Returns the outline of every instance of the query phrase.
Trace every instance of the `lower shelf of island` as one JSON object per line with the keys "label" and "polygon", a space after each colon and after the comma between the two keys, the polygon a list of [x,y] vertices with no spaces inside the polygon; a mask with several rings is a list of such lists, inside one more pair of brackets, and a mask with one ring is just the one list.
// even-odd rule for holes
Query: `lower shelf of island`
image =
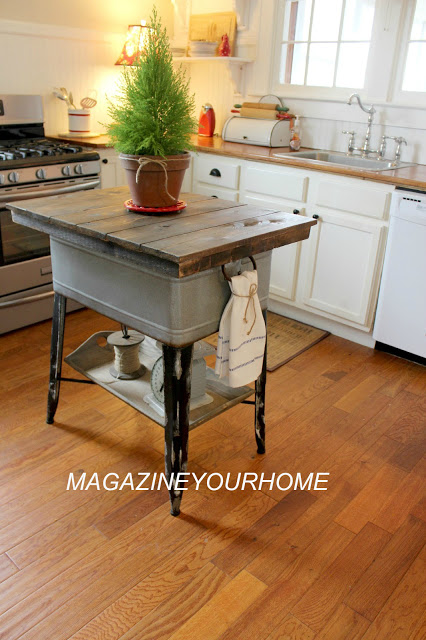
{"label": "lower shelf of island", "polygon": [[[166,420],[144,398],[152,393],[150,382],[152,366],[161,353],[152,341],[145,339],[141,346],[140,353],[140,361],[146,367],[146,371],[140,378],[133,380],[120,380],[113,377],[109,371],[114,361],[113,347],[107,344],[106,339],[113,331],[102,331],[94,334],[63,360],[72,368],[125,402],[132,407],[164,428]],[[195,402],[195,406],[190,409],[190,431],[250,397],[254,392],[254,388],[247,386],[232,389],[217,377],[212,369],[207,366],[206,387],[206,402]]]}

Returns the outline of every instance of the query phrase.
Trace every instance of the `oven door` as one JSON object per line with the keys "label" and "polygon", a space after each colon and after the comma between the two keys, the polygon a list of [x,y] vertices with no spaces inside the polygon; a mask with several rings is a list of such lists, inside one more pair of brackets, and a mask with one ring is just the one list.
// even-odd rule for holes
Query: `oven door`
{"label": "oven door", "polygon": [[49,236],[25,226],[16,224],[12,221],[11,212],[2,207],[2,203],[33,198],[65,194],[85,190],[91,190],[100,186],[100,179],[96,177],[79,181],[73,181],[73,184],[62,183],[61,186],[57,185],[53,186],[45,183],[39,187],[28,187],[0,193],[0,267],[22,262],[49,255],[50,251],[49,244]]}
{"label": "oven door", "polygon": [[[49,239],[48,235],[12,222],[10,210],[4,208],[1,203],[38,197],[58,195],[101,187],[97,176],[71,184],[51,185],[36,189],[21,190],[0,195],[0,334],[50,318],[52,314],[52,276]],[[81,306],[71,300],[67,306],[68,312]]]}

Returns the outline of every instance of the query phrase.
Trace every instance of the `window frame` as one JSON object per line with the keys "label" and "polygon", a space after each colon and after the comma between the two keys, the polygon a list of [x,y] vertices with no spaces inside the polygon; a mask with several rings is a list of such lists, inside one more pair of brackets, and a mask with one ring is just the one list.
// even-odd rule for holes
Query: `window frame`
{"label": "window frame", "polygon": [[414,108],[426,108],[426,92],[401,91],[402,81],[407,55],[410,32],[416,4],[416,0],[376,0],[376,5],[366,70],[365,84],[363,88],[355,87],[325,87],[309,85],[281,84],[279,78],[285,0],[275,0],[274,27],[271,50],[270,89],[272,93],[290,98],[339,101],[346,100],[351,91],[359,93],[363,99],[372,101],[376,104],[389,104]]}
{"label": "window frame", "polygon": [[402,90],[402,86],[407,59],[411,30],[415,12],[416,4],[416,0],[407,0],[405,7],[405,14],[403,18],[403,24],[401,30],[399,55],[396,60],[394,72],[394,76],[390,96],[393,102],[403,105],[405,104],[411,107],[426,107],[426,92],[406,91]]}
{"label": "window frame", "polygon": [[[339,99],[346,96],[351,89],[365,95],[365,87],[328,87],[312,85],[302,85],[279,83],[279,77],[281,60],[282,34],[284,19],[285,4],[292,0],[277,0],[276,5],[275,24],[272,53],[273,57],[273,61],[271,77],[272,81],[272,91],[280,96],[284,94],[289,97],[318,98],[322,99],[333,98]],[[370,41],[370,48],[367,63],[366,80],[372,46],[372,42],[374,34],[374,24]],[[342,25],[340,25],[339,38],[336,42],[337,48],[337,57],[339,53],[341,42],[341,29]],[[338,58],[336,58],[334,78],[337,72]],[[308,41],[312,44],[317,44],[315,42]]]}

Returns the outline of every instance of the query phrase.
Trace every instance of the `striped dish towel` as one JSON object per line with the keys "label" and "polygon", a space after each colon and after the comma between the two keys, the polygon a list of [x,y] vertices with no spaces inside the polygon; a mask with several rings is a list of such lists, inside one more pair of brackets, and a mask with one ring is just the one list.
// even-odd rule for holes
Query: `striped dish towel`
{"label": "striped dish towel", "polygon": [[215,372],[221,378],[227,377],[229,387],[239,387],[257,379],[261,372],[265,347],[266,329],[257,293],[258,280],[256,271],[246,271],[239,275],[231,278],[230,286],[232,294],[222,314],[219,331]]}

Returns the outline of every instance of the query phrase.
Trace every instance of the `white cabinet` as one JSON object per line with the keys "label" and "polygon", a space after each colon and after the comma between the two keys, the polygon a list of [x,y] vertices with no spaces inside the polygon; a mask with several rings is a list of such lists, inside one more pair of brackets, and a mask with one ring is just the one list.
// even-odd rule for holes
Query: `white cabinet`
{"label": "white cabinet", "polygon": [[387,184],[373,183],[360,179],[329,175],[317,177],[313,184],[313,188],[310,197],[312,203],[329,209],[348,212],[363,216],[372,217],[378,219],[384,219],[388,215],[390,203],[391,190]]}
{"label": "white cabinet", "polygon": [[[272,255],[270,286],[270,292],[279,297],[288,300],[293,301],[295,298],[301,243],[299,242],[274,249]],[[301,209],[260,195],[255,196],[246,192],[240,196],[240,201],[245,203],[292,213],[295,215],[305,215],[305,209]]]}
{"label": "white cabinet", "polygon": [[[367,333],[372,327],[377,299],[386,239],[390,198],[395,186],[366,180],[263,162],[246,161],[206,154],[195,154],[192,191],[208,195],[215,195],[221,198],[309,216],[318,216],[318,224],[312,228],[309,240],[275,249],[272,256],[270,298],[287,308],[298,309],[303,321],[309,321],[309,313],[339,323]],[[312,324],[319,323],[312,318]]]}
{"label": "white cabinet", "polygon": [[194,181],[198,183],[205,183],[216,187],[236,190],[239,188],[240,168],[240,163],[234,159],[225,158],[212,154],[198,154],[194,159]]}
{"label": "white cabinet", "polygon": [[383,223],[339,212],[320,212],[317,226],[312,229],[310,239],[306,249],[307,270],[302,295],[302,302],[314,310],[319,310],[341,320],[347,320],[365,327],[370,327],[375,307],[378,280],[380,275],[382,249],[385,227]]}
{"label": "white cabinet", "polygon": [[192,191],[195,193],[216,197],[237,202],[239,198],[239,190],[241,162],[235,159],[222,157],[215,154],[201,153],[197,153],[193,155],[193,172]]}
{"label": "white cabinet", "polygon": [[223,188],[206,184],[199,182],[195,182],[193,186],[193,192],[199,194],[220,198],[225,200],[238,201],[238,191]]}
{"label": "white cabinet", "polygon": [[241,190],[275,197],[298,202],[305,202],[308,184],[308,177],[305,172],[289,167],[278,166],[271,164],[255,162],[246,162],[243,168],[242,177]]}
{"label": "white cabinet", "polygon": [[113,148],[109,148],[105,149],[100,149],[99,153],[101,161],[101,188],[108,188],[127,185],[124,169],[121,166],[118,153]]}

